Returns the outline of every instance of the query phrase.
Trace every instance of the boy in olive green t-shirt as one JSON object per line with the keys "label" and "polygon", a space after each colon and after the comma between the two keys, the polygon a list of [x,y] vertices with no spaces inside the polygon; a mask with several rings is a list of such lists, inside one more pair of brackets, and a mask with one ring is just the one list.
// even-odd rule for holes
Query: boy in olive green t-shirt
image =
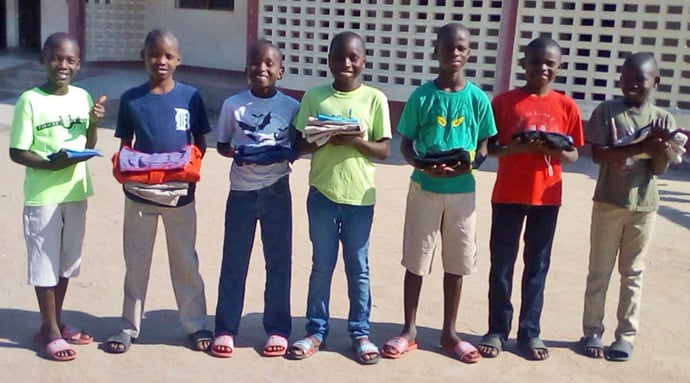
{"label": "boy in olive green t-shirt", "polygon": [[[666,152],[671,131],[675,130],[675,121],[669,113],[651,104],[647,97],[659,83],[657,63],[653,56],[647,53],[636,53],[626,59],[622,67],[620,82],[623,98],[603,102],[594,111],[585,129],[585,139],[592,147],[592,160],[599,165],[599,173],[593,199],[589,262],[583,319],[583,335],[581,345],[585,355],[595,358],[604,357],[604,348],[601,340],[604,330],[603,324],[605,300],[611,274],[617,258],[621,277],[618,324],[615,334],[615,339],[606,356],[609,360],[624,361],[629,359],[632,354],[634,340],[639,326],[639,310],[641,298],[642,277],[645,265],[645,258],[652,236],[659,200],[655,177],[667,169],[669,162]],[[620,143],[651,126],[650,136],[640,142],[628,145]]]}

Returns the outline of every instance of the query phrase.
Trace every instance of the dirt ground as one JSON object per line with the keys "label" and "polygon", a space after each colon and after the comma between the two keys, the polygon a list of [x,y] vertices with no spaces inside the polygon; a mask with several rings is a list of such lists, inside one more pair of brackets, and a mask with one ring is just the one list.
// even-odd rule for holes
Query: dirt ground
{"label": "dirt ground", "polygon": [[[159,230],[150,280],[143,333],[127,354],[113,355],[103,352],[101,342],[119,326],[124,268],[121,243],[123,198],[120,188],[111,175],[109,157],[118,147],[111,130],[101,129],[98,147],[107,155],[88,162],[97,193],[89,202],[82,275],[72,280],[65,305],[65,321],[91,330],[97,342],[77,347],[78,359],[65,364],[44,359],[31,338],[41,323],[33,290],[26,282],[26,254],[21,225],[23,168],[0,155],[0,177],[5,183],[0,189],[0,262],[5,277],[0,279],[0,372],[5,382],[120,382],[281,381],[296,382],[423,381],[552,382],[690,382],[690,307],[687,292],[690,288],[688,248],[690,244],[690,173],[671,170],[659,180],[662,200],[653,244],[647,260],[641,326],[632,360],[621,364],[586,358],[578,353],[576,342],[580,337],[592,194],[596,169],[587,157],[566,168],[564,197],[547,285],[541,335],[552,352],[547,362],[528,362],[518,354],[513,339],[499,357],[468,366],[440,352],[438,345],[442,316],[441,270],[438,265],[424,283],[418,317],[420,350],[405,355],[401,360],[383,360],[375,366],[359,366],[353,359],[346,328],[348,303],[341,261],[334,276],[331,305],[332,329],[326,348],[304,361],[292,361],[281,358],[263,358],[260,353],[265,337],[261,323],[264,274],[260,240],[256,242],[247,283],[247,297],[236,352],[232,359],[219,359],[185,348],[186,337],[178,321],[168,270],[163,231]],[[410,168],[397,163],[378,164],[377,177],[378,195],[370,252],[373,305],[371,320],[373,339],[380,345],[398,333],[402,319],[402,268],[400,264],[403,218]],[[229,162],[210,149],[204,161],[202,179],[197,190],[198,242],[202,274],[205,279],[209,328],[213,325],[222,242],[224,206],[228,188]],[[476,343],[487,329],[488,243],[490,220],[490,194],[495,175],[495,162],[489,160],[477,174],[478,236],[479,251],[478,272],[465,280],[457,329],[469,341]],[[294,206],[294,238],[292,287],[293,341],[303,335],[305,304],[311,253],[305,209],[309,160],[296,161],[291,178]],[[614,274],[608,298],[605,343],[612,342],[619,281]],[[0,104],[0,147],[7,148],[12,105]],[[521,267],[517,267],[513,302],[519,309],[519,278]]]}

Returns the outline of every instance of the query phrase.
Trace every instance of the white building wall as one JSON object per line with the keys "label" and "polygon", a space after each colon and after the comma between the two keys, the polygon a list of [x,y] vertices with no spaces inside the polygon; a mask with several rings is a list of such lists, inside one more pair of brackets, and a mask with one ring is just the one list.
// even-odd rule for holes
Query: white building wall
{"label": "white building wall", "polygon": [[657,60],[660,71],[661,83],[650,97],[659,106],[674,111],[690,111],[690,2],[686,0],[641,0],[623,3],[606,0],[574,1],[529,0],[522,1],[519,8],[514,46],[515,57],[511,85],[524,84],[523,70],[517,65],[517,58],[522,56],[521,50],[534,38],[541,36],[550,36],[561,44],[563,68],[553,87],[564,91],[586,109],[603,100],[619,97],[618,80],[620,76],[620,67],[626,57],[635,52],[641,51],[653,53]]}
{"label": "white building wall", "polygon": [[135,61],[141,59],[139,54],[146,30],[146,2],[142,0],[91,0],[86,3],[85,30],[86,60],[91,61]]}
{"label": "white building wall", "polygon": [[208,68],[244,71],[246,59],[247,19],[247,1],[235,1],[235,11],[207,10],[179,9],[175,8],[175,1],[165,0],[151,0],[146,2],[146,29],[163,28],[172,30],[177,36],[180,43],[183,64]]}
{"label": "white building wall", "polygon": [[286,74],[280,86],[300,90],[329,81],[327,62],[328,45],[333,36],[342,31],[351,30],[361,35],[366,42],[367,54],[366,69],[362,76],[364,81],[382,90],[394,101],[405,101],[411,92],[421,84],[434,78],[437,64],[432,55],[437,28],[449,22],[461,22],[470,29],[472,54],[466,69],[466,75],[485,90],[492,91],[495,85],[495,74],[502,1],[473,1],[480,6],[470,6],[468,1],[439,0],[435,1],[400,0],[336,1],[261,0],[259,11],[259,34],[278,46],[285,55]]}
{"label": "white building wall", "polygon": [[69,17],[67,3],[63,0],[43,0],[41,3],[41,46],[48,36],[56,32],[68,32],[69,26]]}

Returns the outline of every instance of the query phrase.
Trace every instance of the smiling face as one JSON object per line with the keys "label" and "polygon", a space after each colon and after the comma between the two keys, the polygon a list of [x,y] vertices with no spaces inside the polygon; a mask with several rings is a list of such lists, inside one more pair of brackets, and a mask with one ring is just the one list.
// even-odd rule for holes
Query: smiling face
{"label": "smiling face", "polygon": [[440,31],[439,32],[434,51],[437,57],[440,71],[448,73],[456,73],[461,71],[469,58],[471,52],[469,31],[465,28],[458,25],[454,25]]}
{"label": "smiling face", "polygon": [[634,60],[626,61],[622,68],[619,86],[623,94],[623,101],[630,106],[641,106],[648,98],[653,88],[657,86],[659,82],[659,78],[657,74],[657,65],[652,59],[645,60]]}
{"label": "smiling face", "polygon": [[275,83],[282,78],[283,73],[282,56],[278,48],[267,42],[261,42],[250,50],[248,55],[246,72],[250,83],[250,88],[253,94],[260,97],[269,97],[275,94]]}
{"label": "smiling face", "polygon": [[174,73],[181,60],[179,49],[179,45],[176,39],[165,36],[161,36],[146,42],[144,49],[140,52],[145,64],[147,72],[151,81],[155,83],[161,83],[172,79]]}
{"label": "smiling face", "polygon": [[41,60],[45,67],[47,78],[46,83],[44,86],[46,91],[50,93],[58,93],[62,94],[67,92],[67,87],[76,74],[80,67],[79,48],[76,42],[68,37],[65,36],[61,37],[52,37],[46,43],[42,53]]}
{"label": "smiling face", "polygon": [[550,84],[555,78],[561,64],[561,50],[556,44],[546,44],[542,46],[525,50],[525,56],[521,61],[521,65],[525,71],[526,79],[526,87],[529,91],[542,94],[548,91]]}
{"label": "smiling face", "polygon": [[365,51],[363,40],[357,34],[345,32],[336,36],[333,40],[329,51],[328,62],[330,71],[334,78],[333,86],[336,90],[343,91],[351,91],[357,88],[359,85],[358,77],[363,70],[366,62]]}

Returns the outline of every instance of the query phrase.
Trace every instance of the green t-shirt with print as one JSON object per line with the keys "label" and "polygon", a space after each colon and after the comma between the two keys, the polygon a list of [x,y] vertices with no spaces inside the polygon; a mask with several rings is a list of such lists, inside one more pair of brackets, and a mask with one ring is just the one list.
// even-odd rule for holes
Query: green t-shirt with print
{"label": "green t-shirt with print", "polygon": [[[84,150],[86,143],[86,133],[89,123],[89,116],[93,102],[87,91],[70,85],[66,95],[55,95],[49,94],[36,87],[22,93],[15,105],[14,114],[10,134],[10,148],[30,151],[45,159],[51,154],[63,149]],[[58,170],[26,168],[24,184],[25,206],[42,206],[84,200],[93,194],[92,185],[86,161]]]}
{"label": "green t-shirt with print", "polygon": [[[369,206],[375,204],[374,165],[369,158],[350,145],[335,145],[327,143],[312,154],[309,183],[330,200],[337,203],[360,206]],[[296,130],[303,131],[308,117],[320,114],[336,117],[356,119],[366,127],[365,140],[376,141],[391,137],[389,108],[386,96],[379,90],[363,84],[353,91],[343,92],[335,90],[330,83],[308,90],[302,98],[299,111],[295,119]]]}
{"label": "green t-shirt with print", "polygon": [[[468,81],[462,90],[454,92],[441,91],[432,80],[418,88],[412,93],[405,105],[397,127],[399,133],[413,141],[415,150],[421,157],[428,152],[439,152],[460,148],[470,152],[472,159],[477,148],[477,142],[495,135],[497,131],[489,98],[480,88]],[[471,173],[449,178],[436,178],[415,169],[411,178],[415,182],[419,183],[423,191],[446,194],[475,192],[475,179]]]}

